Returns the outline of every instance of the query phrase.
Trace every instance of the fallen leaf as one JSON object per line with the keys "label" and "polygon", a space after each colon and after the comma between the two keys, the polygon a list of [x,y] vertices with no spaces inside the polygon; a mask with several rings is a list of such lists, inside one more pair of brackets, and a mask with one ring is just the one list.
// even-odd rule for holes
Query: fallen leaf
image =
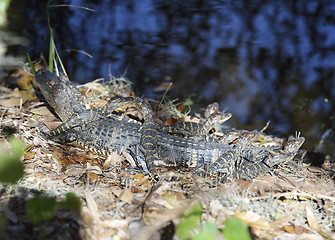
{"label": "fallen leaf", "polygon": [[51,121],[53,122],[47,121],[43,121],[43,122],[47,127],[50,131],[51,130],[59,126],[60,124],[61,126],[61,122],[57,122]]}
{"label": "fallen leaf", "polygon": [[166,125],[171,125],[177,122],[178,120],[174,118],[170,118],[172,117],[168,118],[163,122],[164,127]]}
{"label": "fallen leaf", "polygon": [[121,228],[125,229],[127,228],[129,223],[128,222],[127,220],[119,219],[110,219],[108,220],[100,221],[97,225],[104,227],[115,228]]}
{"label": "fallen leaf", "polygon": [[245,211],[241,212],[238,212],[234,214],[234,217],[238,218],[238,219],[247,224],[251,227],[260,228],[266,230],[270,228],[270,225],[268,221],[263,218],[259,215],[251,211]]}
{"label": "fallen leaf", "polygon": [[91,194],[86,191],[83,193],[85,193],[85,197],[88,209],[89,209],[91,214],[95,221],[97,221],[101,219],[101,216],[98,210],[98,208],[96,202],[92,196]]}
{"label": "fallen leaf", "polygon": [[26,100],[37,100],[37,97],[35,93],[30,91],[24,90],[19,90],[21,91],[16,91],[12,94],[15,96],[19,98],[22,98]]}
{"label": "fallen leaf", "polygon": [[283,229],[287,232],[291,234],[297,234],[293,225],[285,225],[284,227],[283,225]]}
{"label": "fallen leaf", "polygon": [[270,226],[273,228],[280,228],[286,225],[290,220],[290,216],[288,215],[284,217],[282,217],[270,223]]}
{"label": "fallen leaf", "polygon": [[23,98],[10,98],[8,99],[4,99],[0,101],[0,105],[6,107],[17,107],[22,106],[22,105],[26,100],[21,99]]}
{"label": "fallen leaf", "polygon": [[121,190],[123,189],[117,189],[113,191],[113,195],[114,193],[118,198],[119,196],[120,200],[126,203],[130,203],[131,202],[133,198],[133,194],[130,190],[129,188],[124,188],[126,189]]}
{"label": "fallen leaf", "polygon": [[43,106],[38,108],[32,109],[29,111],[32,112],[34,114],[44,116],[53,116],[53,115],[49,110],[47,107]]}
{"label": "fallen leaf", "polygon": [[68,176],[77,176],[77,177],[82,175],[82,174],[87,170],[83,169],[83,166],[76,164],[74,165],[69,165],[66,169],[65,174]]}
{"label": "fallen leaf", "polygon": [[133,158],[128,152],[124,151],[122,151],[122,153],[125,157],[127,161],[128,161],[131,166],[136,167],[137,166]]}
{"label": "fallen leaf", "polygon": [[283,229],[287,232],[291,234],[293,234],[298,235],[309,231],[305,228],[301,226],[288,225],[284,225],[286,226],[283,226]]}
{"label": "fallen leaf", "polygon": [[182,121],[187,122],[192,122],[199,123],[200,121],[200,119],[196,117],[186,116],[182,118]]}
{"label": "fallen leaf", "polygon": [[87,176],[88,176],[90,180],[98,180],[99,179],[99,175],[91,172],[87,172]]}
{"label": "fallen leaf", "polygon": [[102,167],[103,169],[107,169],[111,166],[117,166],[118,163],[122,162],[123,158],[118,154],[116,153],[118,152],[115,152],[113,153],[107,157],[107,158]]}
{"label": "fallen leaf", "polygon": [[321,228],[314,214],[310,208],[309,206],[306,206],[306,215],[308,223],[308,224],[310,227],[312,229],[320,233],[321,232],[322,232]]}
{"label": "fallen leaf", "polygon": [[82,209],[82,215],[81,219],[87,226],[91,226],[93,224],[94,220],[92,215],[89,209],[85,206]]}
{"label": "fallen leaf", "polygon": [[24,160],[29,160],[34,158],[35,156],[35,152],[27,152],[24,156]]}

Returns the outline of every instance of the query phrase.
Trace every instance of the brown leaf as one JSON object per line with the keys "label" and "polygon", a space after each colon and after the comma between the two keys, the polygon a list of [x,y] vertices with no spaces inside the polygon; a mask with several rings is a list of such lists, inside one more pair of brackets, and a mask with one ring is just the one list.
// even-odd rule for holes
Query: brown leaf
{"label": "brown leaf", "polygon": [[43,122],[47,127],[50,131],[51,130],[59,126],[60,124],[61,126],[61,122],[57,122],[51,121],[52,122],[48,121],[43,121]]}
{"label": "brown leaf", "polygon": [[99,175],[91,172],[87,172],[87,176],[88,176],[90,180],[98,180],[99,179]]}
{"label": "brown leaf", "polygon": [[21,91],[16,91],[14,92],[14,96],[19,97],[17,98],[22,98],[26,100],[37,100],[37,97],[35,93],[30,91],[24,90],[19,90]]}
{"label": "brown leaf", "polygon": [[132,201],[133,197],[134,194],[131,192],[129,188],[128,188],[121,190],[122,189],[117,189],[112,191],[116,196],[120,198],[120,200],[126,203],[130,203]]}
{"label": "brown leaf", "polygon": [[286,216],[285,216],[274,221],[270,223],[270,226],[273,228],[280,228],[287,224],[288,224],[288,223],[290,220],[290,216],[288,215]]}
{"label": "brown leaf", "polygon": [[69,165],[66,169],[65,174],[68,176],[77,176],[77,177],[81,175],[85,172],[85,169],[80,165],[76,164],[74,165]]}
{"label": "brown leaf", "polygon": [[24,156],[24,160],[29,160],[34,158],[35,156],[35,152],[27,152]]}
{"label": "brown leaf", "polygon": [[234,214],[234,216],[243,222],[247,224],[251,227],[253,227],[267,230],[271,227],[270,226],[269,222],[259,215],[251,211],[245,211],[241,212],[238,212]]}
{"label": "brown leaf", "polygon": [[4,99],[0,101],[0,105],[4,107],[17,107],[22,106],[22,104],[27,100],[25,100],[21,98],[10,98],[8,99]]}
{"label": "brown leaf", "polygon": [[285,225],[284,227],[283,225],[283,229],[287,232],[291,234],[297,234],[293,225]]}
{"label": "brown leaf", "polygon": [[167,119],[163,122],[164,127],[166,125],[171,125],[177,122],[178,120],[174,118],[169,118]]}
{"label": "brown leaf", "polygon": [[87,205],[88,208],[91,214],[95,221],[97,221],[101,219],[101,216],[98,210],[98,207],[96,202],[92,196],[91,194],[86,191],[83,193],[85,193],[85,197]]}
{"label": "brown leaf", "polygon": [[306,206],[306,215],[308,223],[308,224],[310,227],[312,229],[320,233],[321,232],[322,232],[321,228],[314,214],[310,208],[309,206]]}
{"label": "brown leaf", "polygon": [[22,74],[19,78],[17,83],[19,87],[22,89],[28,89],[32,90],[33,88],[32,82],[33,80],[33,76],[27,73]]}
{"label": "brown leaf", "polygon": [[200,121],[200,119],[196,117],[186,116],[182,118],[182,121],[187,122],[192,122],[199,123]]}
{"label": "brown leaf", "polygon": [[121,161],[122,163],[123,158],[118,154],[116,153],[118,152],[115,152],[113,153],[107,157],[107,158],[102,167],[103,169],[107,169],[111,166],[117,166]]}
{"label": "brown leaf", "polygon": [[35,114],[43,116],[53,116],[53,115],[49,110],[47,107],[43,106],[41,107],[30,110],[33,114]]}
{"label": "brown leaf", "polygon": [[287,225],[285,225],[284,227],[283,225],[283,229],[287,232],[291,234],[293,234],[298,235],[308,231],[307,229],[301,226]]}
{"label": "brown leaf", "polygon": [[88,208],[85,205],[82,209],[81,219],[87,226],[91,226],[93,224],[94,220],[92,215]]}

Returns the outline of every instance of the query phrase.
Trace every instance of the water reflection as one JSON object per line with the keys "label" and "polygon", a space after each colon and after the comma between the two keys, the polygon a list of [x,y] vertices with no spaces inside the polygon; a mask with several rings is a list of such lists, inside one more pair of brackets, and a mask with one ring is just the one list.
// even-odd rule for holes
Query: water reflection
{"label": "water reflection", "polygon": [[[334,128],[335,115],[334,110],[335,83],[334,79],[335,51],[335,4],[327,1],[310,1],[298,0],[287,3],[280,1],[246,1],[240,0],[228,1],[202,1],[198,0],[188,1],[152,1],[148,0],[138,1],[81,1],[75,4],[93,8],[96,12],[90,12],[75,8],[50,8],[51,20],[59,50],[80,49],[92,55],[92,59],[77,52],[62,51],[62,58],[74,80],[84,82],[100,77],[108,78],[109,71],[114,75],[126,73],[141,94],[152,97],[151,87],[158,85],[166,76],[170,76],[175,85],[171,95],[183,100],[191,96],[195,102],[194,109],[198,110],[198,106],[204,107],[215,100],[234,114],[230,126],[249,129],[262,128],[269,119],[271,123],[269,133],[286,136],[300,130],[307,139],[306,148],[313,148],[321,136],[327,129]],[[27,4],[24,14],[27,34],[32,43],[28,54],[37,58],[41,51],[48,53],[48,32],[44,7],[41,1],[31,1]]]}

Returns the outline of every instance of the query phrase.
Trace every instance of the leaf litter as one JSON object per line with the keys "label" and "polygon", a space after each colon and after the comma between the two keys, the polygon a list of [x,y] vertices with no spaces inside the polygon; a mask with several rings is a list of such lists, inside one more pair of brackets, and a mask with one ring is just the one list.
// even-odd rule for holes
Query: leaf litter
{"label": "leaf litter", "polygon": [[[208,231],[219,239],[223,239],[222,233],[227,221],[233,217],[248,225],[255,239],[335,239],[335,193],[334,176],[328,171],[301,163],[285,163],[277,176],[264,175],[249,182],[242,180],[224,184],[214,188],[210,187],[203,181],[195,178],[184,181],[176,181],[172,182],[161,180],[158,183],[134,169],[135,162],[130,155],[114,153],[106,158],[76,146],[64,145],[39,139],[36,134],[44,123],[50,130],[60,123],[43,102],[32,96],[35,92],[29,83],[22,90],[15,92],[1,85],[0,117],[0,144],[5,146],[10,135],[18,137],[28,146],[33,146],[22,158],[25,168],[25,176],[15,185],[7,185],[1,184],[0,211],[8,223],[5,230],[6,234],[14,230],[33,238],[38,233],[26,230],[33,224],[23,218],[18,205],[30,199],[37,192],[63,200],[66,193],[73,192],[83,201],[80,220],[71,217],[62,211],[56,211],[53,219],[45,230],[47,236],[59,236],[78,239],[109,239],[113,237],[120,239],[144,239],[164,237],[168,239],[176,238],[176,226],[186,220],[184,213],[190,206],[198,203],[201,207],[200,222],[192,229],[187,237],[191,238]],[[130,82],[123,78],[113,78],[110,84],[101,83],[97,81],[78,87],[85,97],[87,106],[94,107],[102,106],[113,95],[134,96]],[[156,117],[163,123],[183,119],[187,121],[199,121],[181,113],[173,102],[161,103],[153,101]],[[259,142],[278,145],[284,140],[263,134],[260,138]],[[190,174],[188,169],[174,170],[175,174]],[[135,109],[125,107],[124,112],[137,114]],[[166,167],[161,167],[159,171],[166,171]]]}

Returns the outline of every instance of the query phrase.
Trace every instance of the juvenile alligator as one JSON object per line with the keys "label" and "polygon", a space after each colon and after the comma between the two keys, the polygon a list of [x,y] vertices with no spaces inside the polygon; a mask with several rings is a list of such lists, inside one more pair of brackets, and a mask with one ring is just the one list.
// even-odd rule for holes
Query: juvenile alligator
{"label": "juvenile alligator", "polygon": [[[66,141],[75,140],[79,144],[98,153],[106,155],[116,151],[121,152],[122,150],[127,151],[136,157],[144,157],[148,168],[151,174],[155,172],[155,163],[159,160],[167,164],[189,167],[198,167],[196,174],[210,179],[214,179],[218,183],[241,178],[250,179],[268,171],[264,161],[279,155],[282,156],[286,155],[277,151],[268,151],[263,148],[256,147],[249,144],[242,146],[238,144],[228,144],[220,142],[215,142],[197,141],[169,134],[163,131],[157,131],[158,125],[151,121],[151,110],[150,106],[138,102],[137,105],[140,111],[144,113],[145,120],[144,124],[137,122],[131,121],[127,118],[121,118],[117,115],[108,113],[103,113],[101,117],[94,118],[93,120],[89,118],[81,119],[81,125],[75,123],[58,136],[61,140]],[[36,73],[35,78],[44,96],[60,118],[65,121],[84,116],[87,111],[82,101],[80,93],[67,78],[63,76],[59,77],[45,70],[41,70]],[[295,149],[297,152],[303,141],[303,138],[298,138]]]}
{"label": "juvenile alligator", "polygon": [[215,125],[219,125],[226,121],[230,119],[232,115],[231,113],[220,112],[216,111],[218,112],[211,113],[204,121],[199,123],[191,122],[184,122],[180,121],[174,124],[161,127],[160,129],[165,132],[175,134],[179,134],[186,137],[193,136],[203,136],[208,137],[209,132]]}

